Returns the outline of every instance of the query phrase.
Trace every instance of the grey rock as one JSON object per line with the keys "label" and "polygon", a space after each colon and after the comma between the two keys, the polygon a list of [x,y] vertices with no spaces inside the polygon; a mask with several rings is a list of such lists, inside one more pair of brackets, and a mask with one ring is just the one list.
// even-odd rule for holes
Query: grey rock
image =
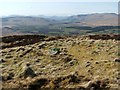
{"label": "grey rock", "polygon": [[40,50],[42,48],[46,45],[46,42],[43,42],[38,46]]}
{"label": "grey rock", "polygon": [[25,49],[21,47],[22,48],[20,48],[17,50],[15,51],[17,52],[22,50],[23,52]]}
{"label": "grey rock", "polygon": [[72,60],[69,62],[70,66],[72,66],[78,63],[77,62],[76,60]]}
{"label": "grey rock", "polygon": [[23,66],[21,71],[19,71],[18,77],[22,77],[25,78],[30,77],[34,77],[35,75],[35,74],[31,67],[29,67],[29,64],[25,64],[27,65]]}

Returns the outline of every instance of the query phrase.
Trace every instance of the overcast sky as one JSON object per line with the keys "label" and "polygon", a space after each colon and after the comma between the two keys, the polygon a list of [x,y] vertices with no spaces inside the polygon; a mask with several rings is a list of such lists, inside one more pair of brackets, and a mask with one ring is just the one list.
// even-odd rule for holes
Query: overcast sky
{"label": "overcast sky", "polygon": [[[27,1],[29,0],[23,0],[16,2],[14,1],[16,0],[9,0],[9,2],[6,1],[8,0],[3,0],[2,2],[1,0],[0,7],[0,16],[17,15],[41,15],[56,16],[54,15],[59,16],[64,16],[73,15],[82,14],[99,13],[118,13],[118,4],[117,0],[112,0],[112,1],[115,1],[113,2],[108,2],[108,0],[103,0],[105,1],[103,2],[96,2],[94,1],[96,0],[92,0],[95,2],[87,2],[88,1],[90,0],[85,0],[86,2],[81,2],[77,0],[76,0],[73,2],[71,0],[68,2],[56,2],[60,0],[57,0],[55,3],[55,0],[50,1],[52,0],[47,1],[49,0],[44,0],[44,2],[43,2],[39,0],[39,3],[38,0],[35,1],[31,0]],[[111,1],[111,0],[109,0],[110,1]]]}

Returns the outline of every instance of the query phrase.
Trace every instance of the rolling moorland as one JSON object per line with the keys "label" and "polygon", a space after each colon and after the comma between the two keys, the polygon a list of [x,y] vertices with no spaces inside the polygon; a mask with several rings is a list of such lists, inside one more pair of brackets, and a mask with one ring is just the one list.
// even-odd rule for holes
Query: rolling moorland
{"label": "rolling moorland", "polygon": [[119,69],[120,61],[120,54],[119,45],[120,41],[119,28],[117,21],[118,21],[118,15],[113,13],[106,13],[102,14],[98,14],[78,15],[67,17],[59,17],[53,16],[55,17],[37,16],[16,16],[6,17],[2,18],[2,35],[0,38],[0,46],[1,48],[0,53],[2,57],[0,59],[0,67],[2,72],[0,76],[1,76],[1,82],[0,80],[2,90],[45,90],[43,89],[50,90],[108,90],[119,90],[120,83],[120,67]]}

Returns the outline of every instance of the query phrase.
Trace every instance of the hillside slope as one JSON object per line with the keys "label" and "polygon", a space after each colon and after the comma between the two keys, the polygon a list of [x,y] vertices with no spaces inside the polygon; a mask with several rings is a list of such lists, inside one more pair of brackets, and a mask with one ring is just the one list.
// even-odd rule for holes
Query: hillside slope
{"label": "hillside slope", "polygon": [[117,26],[118,24],[118,15],[113,13],[103,13],[101,14],[93,14],[81,15],[77,15],[69,17],[68,19],[72,21],[70,22],[75,22],[81,24],[79,25],[88,26],[95,26],[93,27],[98,26]]}

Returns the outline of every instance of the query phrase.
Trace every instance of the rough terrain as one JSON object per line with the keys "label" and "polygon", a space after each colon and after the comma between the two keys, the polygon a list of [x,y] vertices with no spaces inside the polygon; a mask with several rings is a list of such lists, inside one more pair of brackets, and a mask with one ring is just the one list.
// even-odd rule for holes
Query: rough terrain
{"label": "rough terrain", "polygon": [[2,41],[0,42],[2,48],[0,52],[2,56],[0,60],[0,67],[2,71],[1,77],[2,77],[2,85],[3,90],[11,89],[24,90],[35,90],[46,89],[44,88],[55,90],[59,88],[64,90],[65,89],[70,90],[68,89],[89,90],[119,90],[118,86],[119,82],[119,77],[120,73],[118,67],[120,62],[119,55],[120,57],[120,53],[118,50],[119,38],[120,38],[119,34],[118,36],[112,35],[114,36],[107,35],[106,37],[105,35],[101,36],[51,36],[25,35],[22,35],[18,36],[11,36],[1,37]]}

